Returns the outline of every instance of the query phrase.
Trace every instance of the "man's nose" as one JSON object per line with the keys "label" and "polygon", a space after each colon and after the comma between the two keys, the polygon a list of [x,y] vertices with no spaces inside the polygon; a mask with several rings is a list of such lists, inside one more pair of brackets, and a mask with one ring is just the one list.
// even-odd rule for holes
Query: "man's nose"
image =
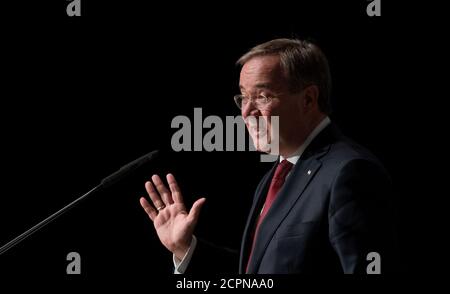
{"label": "man's nose", "polygon": [[254,116],[256,117],[258,113],[258,109],[256,108],[252,102],[250,102],[245,105],[243,105],[242,110],[242,116],[245,120],[248,116]]}

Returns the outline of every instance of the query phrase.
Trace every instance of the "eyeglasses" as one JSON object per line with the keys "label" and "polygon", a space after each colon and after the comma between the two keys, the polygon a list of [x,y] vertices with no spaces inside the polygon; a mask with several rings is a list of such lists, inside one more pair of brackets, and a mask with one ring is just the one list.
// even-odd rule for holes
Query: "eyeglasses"
{"label": "eyeglasses", "polygon": [[241,109],[246,106],[250,102],[254,104],[256,108],[260,109],[265,107],[272,102],[273,98],[265,96],[266,95],[260,94],[258,97],[254,98],[250,98],[240,94],[234,96],[234,100],[238,108]]}

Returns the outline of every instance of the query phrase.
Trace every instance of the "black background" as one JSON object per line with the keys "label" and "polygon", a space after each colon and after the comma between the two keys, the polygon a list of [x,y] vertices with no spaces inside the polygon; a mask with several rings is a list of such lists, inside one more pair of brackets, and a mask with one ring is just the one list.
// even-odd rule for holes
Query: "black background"
{"label": "black background", "polygon": [[3,24],[1,135],[3,169],[0,204],[0,245],[6,242],[90,189],[104,177],[126,163],[151,150],[164,150],[163,161],[141,171],[107,191],[94,195],[53,223],[0,257],[0,270],[16,276],[43,275],[57,279],[75,279],[65,275],[67,252],[79,251],[82,261],[82,275],[76,279],[92,281],[105,277],[134,278],[156,274],[169,274],[171,270],[171,254],[159,243],[151,223],[139,205],[139,196],[145,195],[144,181],[156,172],[172,171],[180,182],[188,206],[199,197],[208,198],[195,234],[217,243],[238,249],[240,239],[255,187],[271,164],[259,163],[259,154],[247,152],[171,152],[170,140],[175,130],[169,126],[175,115],[185,115],[193,119],[194,107],[202,107],[203,115],[234,116],[240,114],[231,97],[238,91],[239,69],[234,62],[253,45],[279,37],[295,37],[315,40],[328,56],[333,80],[333,113],[331,117],[347,135],[372,150],[387,167],[393,177],[403,271],[411,273],[427,273],[440,263],[439,257],[444,254],[431,244],[439,232],[428,205],[438,206],[442,195],[425,183],[433,171],[427,155],[434,137],[439,128],[430,129],[427,125],[432,118],[430,97],[435,97],[433,83],[441,79],[427,67],[441,63],[430,60],[442,54],[435,41],[443,37],[441,19],[432,15],[438,8],[403,4],[393,7],[391,1],[382,1],[382,17],[368,17],[366,11],[367,1],[292,1],[232,3],[141,3],[82,0],[82,16],[69,18],[64,11],[68,2],[60,1],[28,4],[8,10],[8,18]]}

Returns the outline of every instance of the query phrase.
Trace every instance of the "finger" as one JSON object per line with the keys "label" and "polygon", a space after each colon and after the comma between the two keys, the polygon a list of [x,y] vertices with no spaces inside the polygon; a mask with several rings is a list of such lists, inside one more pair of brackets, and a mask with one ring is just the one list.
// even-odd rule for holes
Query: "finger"
{"label": "finger", "polygon": [[155,218],[156,218],[158,214],[157,212],[149,203],[144,197],[141,197],[140,199],[140,203],[143,208],[153,222]]}
{"label": "finger", "polygon": [[145,187],[148,194],[153,203],[153,205],[157,208],[165,206],[164,202],[163,202],[158,194],[155,189],[153,185],[150,181],[148,181],[145,183]]}
{"label": "finger", "polygon": [[206,200],[205,198],[200,198],[202,199],[198,199],[193,205],[189,213],[188,217],[190,220],[194,225],[196,224],[200,214],[200,211]]}
{"label": "finger", "polygon": [[173,175],[169,173],[166,178],[168,178],[167,179],[171,193],[172,193],[172,197],[175,203],[178,203],[183,204],[183,198],[179,187]]}
{"label": "finger", "polygon": [[157,190],[161,196],[162,199],[166,205],[169,205],[174,203],[172,196],[170,192],[166,187],[158,175],[153,175],[152,178],[152,180]]}

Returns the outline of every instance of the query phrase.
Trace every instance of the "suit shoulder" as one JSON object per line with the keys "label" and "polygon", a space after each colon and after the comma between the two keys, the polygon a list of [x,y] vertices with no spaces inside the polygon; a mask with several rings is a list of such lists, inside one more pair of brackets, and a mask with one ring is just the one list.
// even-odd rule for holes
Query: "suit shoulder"
{"label": "suit shoulder", "polygon": [[378,165],[382,165],[379,159],[369,150],[363,146],[350,139],[346,137],[342,137],[331,145],[329,150],[324,159],[331,161],[335,161],[340,163],[343,165],[351,161],[368,161]]}
{"label": "suit shoulder", "polygon": [[371,151],[347,137],[341,137],[330,145],[328,152],[321,159],[323,165],[331,172],[338,173],[347,170],[347,171],[354,170],[354,166],[357,170],[361,169],[366,170],[376,170],[380,173],[388,177],[389,176],[387,171],[381,162]]}

